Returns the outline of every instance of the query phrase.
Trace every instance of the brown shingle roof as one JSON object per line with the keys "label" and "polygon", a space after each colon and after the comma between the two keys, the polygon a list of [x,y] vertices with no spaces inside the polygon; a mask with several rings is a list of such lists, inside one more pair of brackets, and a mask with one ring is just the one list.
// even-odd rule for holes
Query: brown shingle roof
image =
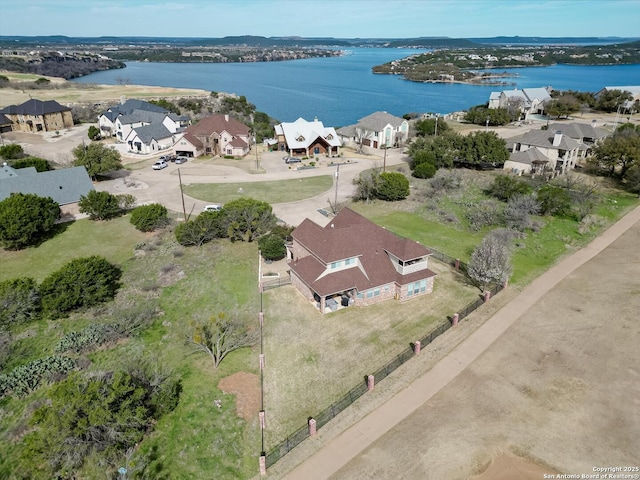
{"label": "brown shingle roof", "polygon": [[[399,274],[394,267],[390,254],[404,261],[414,260],[431,254],[431,251],[417,242],[398,236],[375,224],[352,210],[345,208],[326,226],[322,227],[307,219],[300,224],[292,233],[293,239],[313,254],[290,263],[291,269],[310,287],[320,295],[326,295],[354,288],[361,291],[394,282],[401,285],[436,275],[428,269],[406,275]],[[336,271],[319,278],[328,264],[357,256],[362,268],[354,267]]]}
{"label": "brown shingle roof", "polygon": [[203,118],[197,123],[186,128],[186,132],[196,135],[205,135],[207,136],[213,133],[221,133],[225,131],[232,135],[249,135],[250,128],[228,115],[220,114]]}

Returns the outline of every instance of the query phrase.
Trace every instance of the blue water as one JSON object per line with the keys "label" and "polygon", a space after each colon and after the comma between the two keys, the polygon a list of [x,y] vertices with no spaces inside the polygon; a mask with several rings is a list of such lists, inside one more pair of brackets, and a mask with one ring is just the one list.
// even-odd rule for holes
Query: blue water
{"label": "blue water", "polygon": [[[75,80],[82,83],[117,84],[123,79],[132,84],[192,88],[243,95],[260,110],[281,121],[289,122],[301,117],[311,121],[315,116],[327,125],[340,126],[356,123],[359,119],[375,111],[383,110],[398,116],[413,112],[450,113],[488,102],[490,92],[515,87],[480,86],[408,82],[397,76],[372,74],[372,66],[424,51],[407,49],[354,48],[346,56],[281,62],[215,64],[130,62],[125,69],[98,72]],[[579,66],[558,65],[550,67],[536,67],[499,70],[517,73],[518,77],[510,79],[519,88],[550,86],[556,89],[595,92],[605,86],[626,85],[640,85],[640,65],[608,66]]]}

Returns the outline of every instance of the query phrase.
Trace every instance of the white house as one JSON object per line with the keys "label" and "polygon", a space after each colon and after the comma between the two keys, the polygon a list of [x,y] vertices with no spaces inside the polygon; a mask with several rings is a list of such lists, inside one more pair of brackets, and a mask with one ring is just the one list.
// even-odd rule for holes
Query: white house
{"label": "white house", "polygon": [[127,146],[127,150],[134,153],[147,154],[152,154],[165,149],[171,148],[182,134],[169,131],[163,124],[150,124],[131,129],[125,140]]}
{"label": "white house", "polygon": [[396,147],[402,144],[408,139],[409,127],[408,121],[400,117],[397,117],[384,111],[378,111],[360,119],[357,124],[343,127],[337,131],[344,143],[356,147],[363,145],[378,149]]}
{"label": "white house", "polygon": [[339,149],[342,144],[334,128],[332,127],[325,127],[322,122],[316,118],[311,123],[302,118],[298,118],[295,122],[283,123],[274,126],[275,133],[278,140],[278,150],[288,152],[294,156],[311,156],[320,155],[335,156],[339,154]]}
{"label": "white house", "polygon": [[520,120],[526,120],[529,115],[540,114],[544,113],[545,104],[552,99],[550,94],[552,87],[542,87],[540,88],[531,88],[507,90],[499,92],[491,92],[489,99],[488,108],[516,109],[520,111],[521,115]]}

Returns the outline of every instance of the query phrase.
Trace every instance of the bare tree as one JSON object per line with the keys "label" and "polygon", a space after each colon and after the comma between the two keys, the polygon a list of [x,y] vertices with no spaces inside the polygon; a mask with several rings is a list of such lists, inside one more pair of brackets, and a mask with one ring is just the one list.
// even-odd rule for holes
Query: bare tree
{"label": "bare tree", "polygon": [[363,153],[363,147],[366,141],[370,139],[372,135],[372,132],[366,129],[359,127],[355,127],[355,139],[357,146],[357,153]]}
{"label": "bare tree", "polygon": [[187,335],[187,343],[193,347],[196,351],[205,352],[211,357],[214,367],[217,368],[223,359],[229,354],[238,349],[255,345],[259,338],[258,330],[250,328],[246,322],[241,319],[239,315],[227,316],[224,312],[206,319],[194,320],[190,323]]}
{"label": "bare tree", "polygon": [[503,283],[508,279],[512,272],[512,267],[510,262],[509,237],[502,229],[497,229],[496,231],[490,232],[474,250],[467,268],[469,277],[483,290],[490,284],[495,283]]}

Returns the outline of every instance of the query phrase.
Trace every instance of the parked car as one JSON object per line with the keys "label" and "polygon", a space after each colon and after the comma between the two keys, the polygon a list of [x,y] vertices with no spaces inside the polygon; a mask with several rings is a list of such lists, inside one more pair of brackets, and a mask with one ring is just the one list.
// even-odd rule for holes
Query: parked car
{"label": "parked car", "polygon": [[175,163],[178,164],[182,164],[187,162],[187,157],[178,157],[175,159]]}
{"label": "parked car", "polygon": [[155,162],[152,167],[155,170],[160,170],[166,168],[168,165],[166,161],[162,160],[159,160]]}
{"label": "parked car", "polygon": [[301,161],[301,159],[294,157],[285,157],[284,159],[286,164],[296,163],[300,163]]}
{"label": "parked car", "polygon": [[158,160],[168,162],[170,161],[170,155],[162,155],[164,156],[160,156]]}
{"label": "parked car", "polygon": [[216,212],[221,210],[222,209],[222,205],[220,204],[209,204],[204,207],[202,211],[205,212]]}

